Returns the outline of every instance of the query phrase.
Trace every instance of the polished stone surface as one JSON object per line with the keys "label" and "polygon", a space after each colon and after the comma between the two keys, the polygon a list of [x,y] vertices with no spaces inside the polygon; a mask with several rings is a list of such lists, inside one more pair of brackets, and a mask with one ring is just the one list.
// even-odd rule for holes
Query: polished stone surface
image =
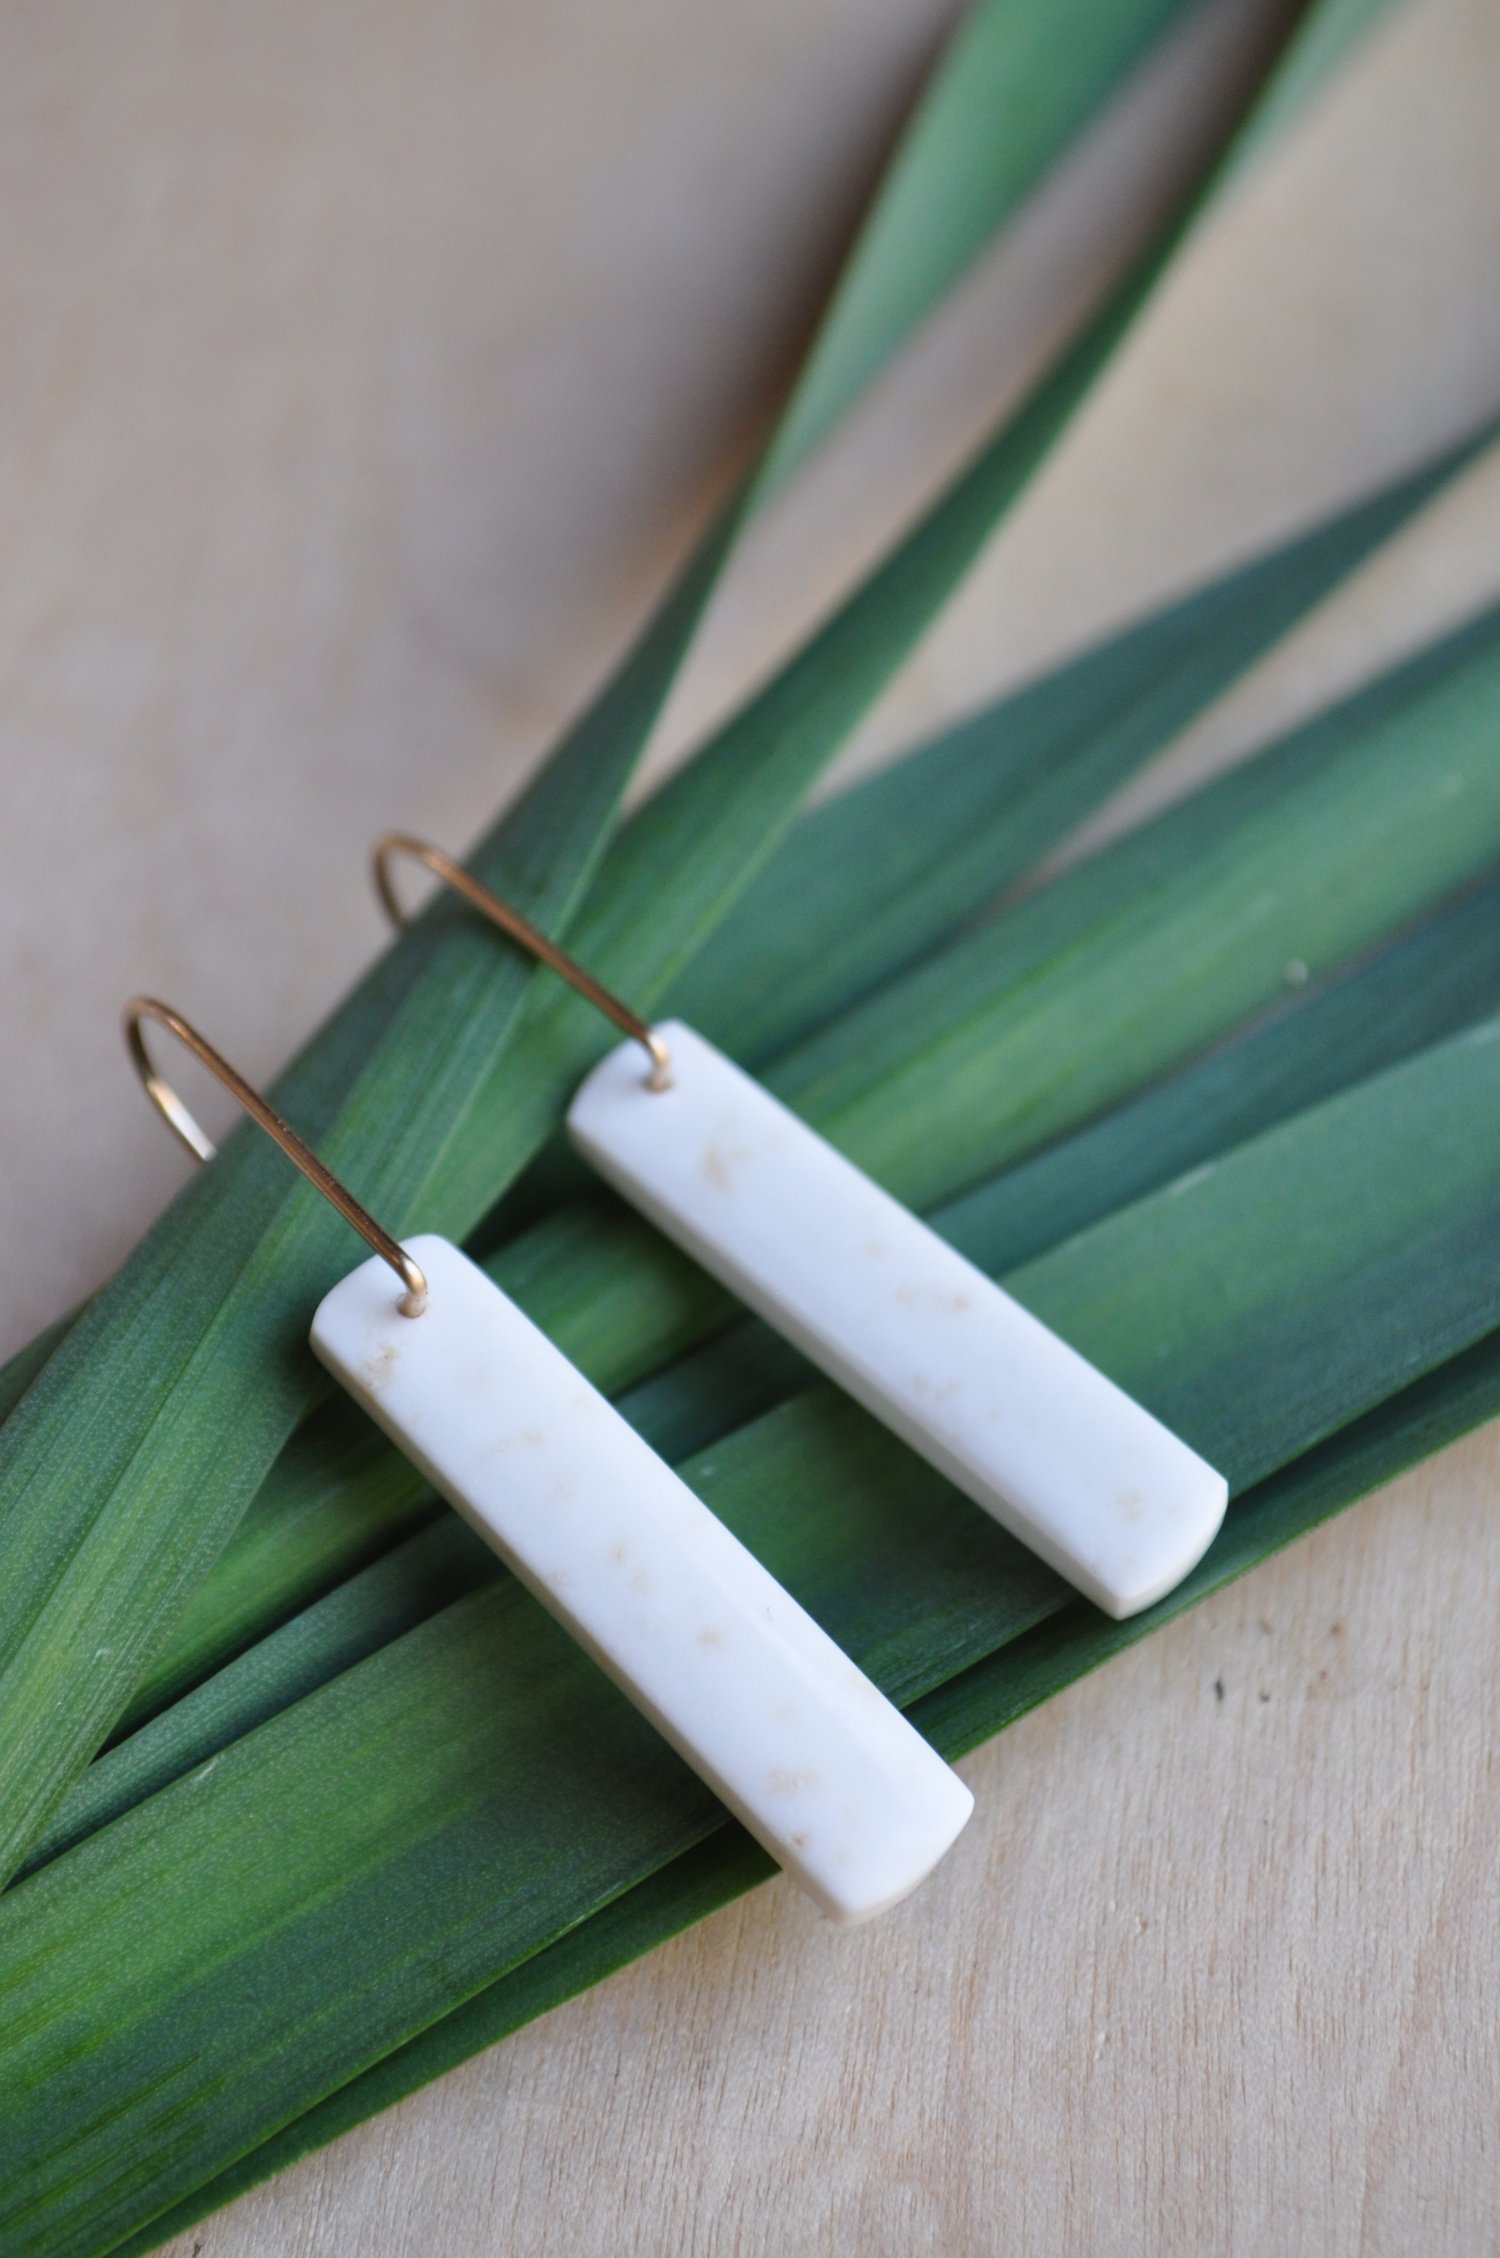
{"label": "polished stone surface", "polygon": [[344,1278],[319,1304],[310,1339],[320,1360],[821,1907],[838,1922],[866,1920],[909,1894],[949,1847],[971,1814],[973,1795],[878,1689],[538,1328],[458,1248],[432,1234],[405,1242],[428,1279],[428,1304],[417,1318],[399,1313],[399,1282],[378,1255]]}
{"label": "polished stone surface", "polygon": [[630,1202],[865,1407],[1110,1615],[1123,1619],[1156,1602],[1196,1565],[1222,1522],[1228,1485],[1215,1469],[719,1051],[680,1021],[656,1029],[671,1051],[671,1086],[651,1088],[638,1043],[621,1043],[590,1073],[568,1109],[568,1131],[579,1151]]}

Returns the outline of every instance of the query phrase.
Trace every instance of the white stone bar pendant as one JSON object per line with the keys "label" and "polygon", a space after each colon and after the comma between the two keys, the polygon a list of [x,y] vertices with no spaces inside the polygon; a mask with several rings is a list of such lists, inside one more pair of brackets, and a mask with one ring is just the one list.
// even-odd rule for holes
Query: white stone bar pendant
{"label": "white stone bar pendant", "polygon": [[1127,1618],[1171,1590],[1199,1560],[1222,1521],[1228,1486],[1220,1474],[703,1038],[676,1022],[657,1029],[671,1053],[671,1087],[648,1088],[639,1044],[629,1040],[607,1055],[578,1089],[567,1118],[576,1147],[623,1196],[955,1484],[1113,1617]]}
{"label": "white stone bar pendant", "polygon": [[423,1235],[405,1243],[429,1282],[423,1315],[402,1317],[390,1267],[376,1256],[345,1278],[319,1305],[310,1339],[321,1361],[794,1878],[838,1922],[862,1921],[902,1898],[931,1870],[969,1818],[971,1792],[889,1701],[530,1320],[446,1239]]}

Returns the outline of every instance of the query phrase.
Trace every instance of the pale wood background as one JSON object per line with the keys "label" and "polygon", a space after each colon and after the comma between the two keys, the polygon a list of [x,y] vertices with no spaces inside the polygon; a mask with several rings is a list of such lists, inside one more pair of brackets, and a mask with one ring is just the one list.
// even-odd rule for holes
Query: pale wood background
{"label": "pale wood background", "polygon": [[[558,725],[642,607],[762,418],[949,0],[744,0],[731,12],[680,0],[511,0],[228,0],[15,0],[1,13],[0,758],[3,762],[0,1191],[7,1349],[108,1270],[178,1178],[116,1051],[119,996],[144,982],[182,1001],[258,1073],[273,1067],[376,943],[361,843],[394,820],[461,841]],[[1492,1747],[1500,1437],[1483,1435],[1393,1487],[1010,1732],[969,1764],[980,1814],[928,1890],[869,1931],[835,1935],[773,1885],[174,2243],[174,2258],[650,2253],[1083,2254],[1471,2254],[1500,2246],[1500,2078],[1495,2007],[1500,1796]],[[1202,240],[1077,431],[851,753],[868,760],[1500,406],[1500,13],[1492,0],[1414,0]],[[1090,145],[749,548],[662,737],[668,759],[856,562],[1022,375],[1064,309],[1142,225],[1267,9],[1225,0]],[[1491,595],[1500,579],[1500,473],[1487,466],[1208,720],[1114,821]]]}

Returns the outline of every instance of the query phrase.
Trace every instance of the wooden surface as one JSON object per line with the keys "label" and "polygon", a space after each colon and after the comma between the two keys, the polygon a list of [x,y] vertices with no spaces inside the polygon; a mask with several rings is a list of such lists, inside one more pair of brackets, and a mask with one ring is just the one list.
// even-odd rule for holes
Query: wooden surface
{"label": "wooden surface", "polygon": [[[0,613],[5,1092],[0,1121],[5,1349],[105,1274],[177,1180],[178,1158],[129,1083],[113,1021],[127,987],[157,986],[260,1074],[281,1058],[377,942],[362,843],[395,821],[456,841],[471,833],[593,679],[750,440],[937,30],[947,0],[557,2],[270,0],[197,11],[180,0],[16,0],[4,21]],[[867,1932],[834,1934],[773,1885],[174,2243],[174,2258],[597,2254],[1248,2254],[1475,2254],[1500,2244],[1500,2071],[1495,2012],[1500,1805],[1493,1746],[1499,1439],[1483,1435],[1391,1488],[1015,1728],[966,1765],[981,1811],[927,1892]],[[1492,0],[1420,0],[1391,19],[1291,143],[1206,233],[1076,432],[851,752],[868,760],[1500,406],[1499,14]],[[668,759],[886,530],[1021,375],[1063,310],[1139,226],[1255,29],[1256,0],[1226,0],[1081,155],[748,549],[662,736]],[[1176,750],[1126,814],[1496,592],[1500,475],[1486,466]]]}

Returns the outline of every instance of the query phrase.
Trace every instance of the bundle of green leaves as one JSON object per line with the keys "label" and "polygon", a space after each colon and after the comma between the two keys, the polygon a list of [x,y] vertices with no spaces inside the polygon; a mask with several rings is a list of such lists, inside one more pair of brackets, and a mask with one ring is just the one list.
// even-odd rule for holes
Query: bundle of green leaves
{"label": "bundle of green leaves", "polygon": [[[1056,441],[1206,205],[1276,132],[1375,10],[1368,0],[1323,0],[1296,13],[1225,146],[1161,233],[953,481],[748,703],[627,821],[619,801],[737,538],[1189,2],[979,0],[910,123],[770,443],[593,706],[469,861],[633,1001],[686,1014],[1231,1475],[1226,1529],[1188,1585],[1127,1626],[1099,1615],[550,1147],[566,1095],[609,1037],[588,1009],[443,900],[398,941],[283,1075],[276,1101],[386,1221],[467,1237],[501,1281],[937,1743],[955,1755],[1401,1467],[1500,1408],[1500,916],[1500,616],[1483,616],[1044,885],[1015,883],[1465,467],[1486,434],[1095,648],[806,815],[800,804]],[[372,1428],[323,1389],[304,1342],[309,1311],[351,1260],[343,1225],[248,1126],[198,1175],[98,1299],[1,1374],[0,1805],[0,2114],[7,2129],[0,2234],[7,2252],[137,2252],[763,1878],[765,1856]]]}

